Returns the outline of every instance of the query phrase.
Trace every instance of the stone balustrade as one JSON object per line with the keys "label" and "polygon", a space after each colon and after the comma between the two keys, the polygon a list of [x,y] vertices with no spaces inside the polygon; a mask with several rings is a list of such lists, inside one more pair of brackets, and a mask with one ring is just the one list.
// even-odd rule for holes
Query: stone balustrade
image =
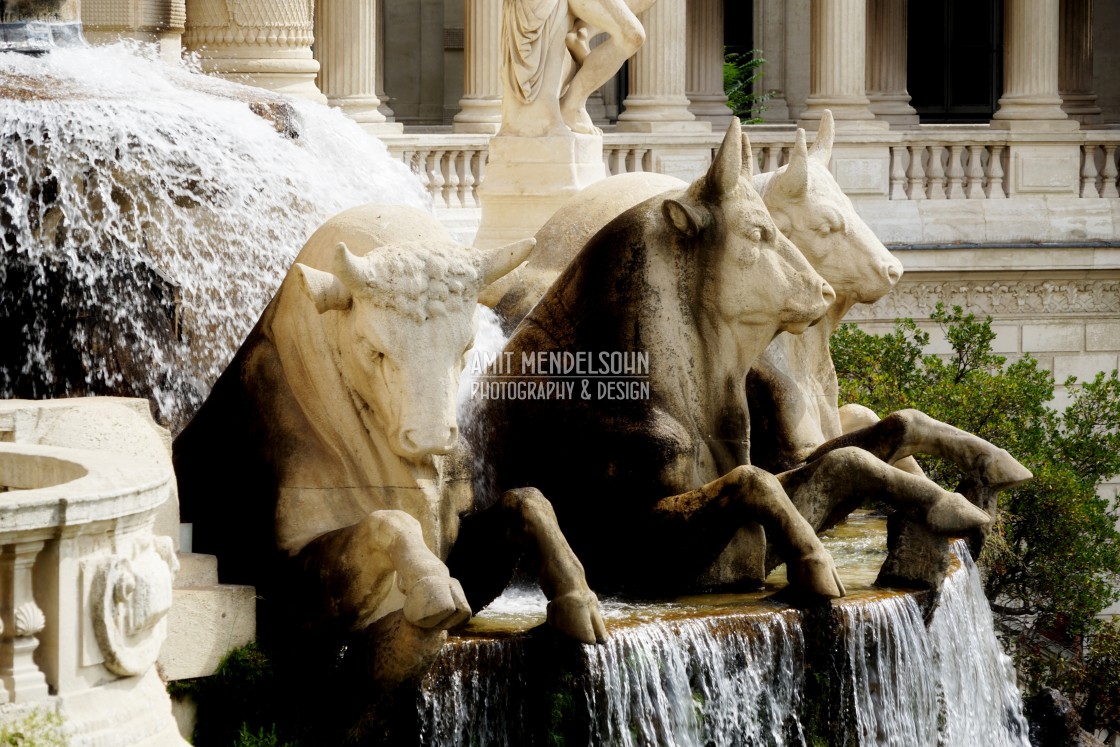
{"label": "stone balustrade", "polygon": [[[924,200],[1004,200],[1010,197],[1055,194],[1091,199],[1120,198],[1120,130],[1086,130],[1078,133],[1026,134],[977,126],[951,127],[933,126],[865,136],[839,136],[832,168],[837,172],[837,157],[844,163],[840,170],[857,174],[860,184],[845,183],[843,172],[836,175],[849,192],[870,199],[919,201]],[[489,138],[485,135],[464,135],[438,132],[384,137],[390,151],[411,167],[429,189],[437,208],[478,208],[478,189],[485,175]],[[609,132],[604,135],[604,163],[608,173],[659,172],[690,180],[705,169],[723,134],[718,132],[692,134]],[[774,171],[786,162],[795,134],[790,126],[747,127],[759,172]]]}

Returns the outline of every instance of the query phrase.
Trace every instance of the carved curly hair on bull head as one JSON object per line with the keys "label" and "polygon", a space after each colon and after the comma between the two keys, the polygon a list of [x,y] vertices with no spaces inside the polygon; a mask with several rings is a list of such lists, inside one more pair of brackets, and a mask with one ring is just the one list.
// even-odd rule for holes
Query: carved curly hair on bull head
{"label": "carved curly hair on bull head", "polygon": [[335,265],[335,274],[349,290],[371,304],[396,311],[418,321],[463,311],[468,305],[473,308],[482,278],[468,251],[454,244],[433,244],[429,242],[410,242],[380,248],[362,257],[355,256],[340,243]]}

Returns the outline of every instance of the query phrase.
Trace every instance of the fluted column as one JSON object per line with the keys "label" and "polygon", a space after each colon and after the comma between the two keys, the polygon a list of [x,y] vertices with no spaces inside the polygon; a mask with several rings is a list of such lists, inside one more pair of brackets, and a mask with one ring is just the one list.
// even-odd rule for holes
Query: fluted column
{"label": "fluted column", "polygon": [[1059,0],[1006,0],[1004,8],[1004,93],[991,123],[993,127],[1047,131],[1077,129],[1078,124],[1062,111],[1059,90]]}
{"label": "fluted column", "polygon": [[697,120],[689,110],[686,92],[686,52],[685,35],[680,32],[686,28],[686,0],[658,0],[639,17],[646,31],[647,40],[629,62],[629,94],[624,102],[624,111],[620,114],[617,127],[619,131],[642,132],[689,132],[710,130],[710,123]]}
{"label": "fluted column", "polygon": [[724,17],[723,0],[689,0],[687,4],[687,32],[686,95],[690,102],[689,109],[697,119],[706,120],[722,128],[726,126],[732,115],[724,92],[723,73],[723,39]]}
{"label": "fluted column", "polygon": [[379,109],[380,101],[376,94],[376,78],[379,61],[377,43],[377,18],[380,0],[330,0],[330,4],[320,1],[315,10],[315,56],[320,64],[318,83],[330,106],[336,106],[366,129],[374,132],[399,131],[403,126],[388,123]]}
{"label": "fluted column", "polygon": [[1063,110],[1071,117],[1083,122],[1098,122],[1101,118],[1101,110],[1097,103],[1097,95],[1093,89],[1093,0],[1060,0],[1059,87]]}
{"label": "fluted column", "polygon": [[889,127],[888,123],[876,120],[865,92],[866,78],[866,47],[867,11],[866,0],[811,0],[810,93],[799,122],[802,126],[815,129],[824,109],[831,109],[838,129],[858,129],[881,130]]}
{"label": "fluted column", "polygon": [[501,60],[500,49],[502,0],[465,0],[465,47],[464,94],[459,103],[460,109],[453,119],[453,132],[496,134],[501,124],[501,107],[502,85],[500,75]]}
{"label": "fluted column", "polygon": [[867,0],[866,90],[871,110],[877,118],[895,125],[918,125],[918,115],[910,103],[911,97],[907,90],[907,12],[908,0]]}

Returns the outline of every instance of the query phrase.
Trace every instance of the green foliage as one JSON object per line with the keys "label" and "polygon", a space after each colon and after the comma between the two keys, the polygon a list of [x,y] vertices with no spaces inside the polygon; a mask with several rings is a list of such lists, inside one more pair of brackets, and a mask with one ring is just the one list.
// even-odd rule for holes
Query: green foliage
{"label": "green foliage", "polygon": [[20,717],[0,723],[0,746],[7,747],[65,747],[67,741],[62,731],[62,717],[57,711],[40,708],[33,708]]}
{"label": "green foliage", "polygon": [[772,96],[771,92],[759,93],[754,91],[754,87],[761,77],[765,60],[759,56],[761,50],[753,50],[749,53],[725,52],[723,71],[725,93],[728,98],[728,105],[734,115],[742,119],[744,123],[757,123],[763,121],[758,117],[765,108],[765,102]]}
{"label": "green foliage", "polygon": [[[893,333],[876,337],[845,324],[833,335],[831,345],[840,385],[840,403],[858,402],[883,415],[910,406],[1005,448],[1034,473],[1034,480],[1000,495],[1000,517],[982,553],[986,592],[996,614],[997,625],[1030,689],[1055,681],[1087,683],[1072,671],[1091,676],[1091,661],[1120,651],[1116,630],[1099,631],[1095,613],[1120,598],[1120,534],[1116,532],[1117,509],[1096,494],[1096,486],[1120,472],[1120,382],[1116,370],[1079,384],[1072,378],[1064,382],[1073,402],[1061,414],[1047,406],[1054,394],[1054,378],[1029,355],[1011,363],[992,352],[991,318],[981,321],[956,306],[949,312],[940,303],[930,318],[941,326],[952,352],[943,356],[922,353],[930,338],[911,319],[898,320]],[[954,465],[928,458],[919,458],[929,476],[948,488],[956,488],[962,476]],[[1115,705],[1120,698],[1115,678],[1109,694],[1097,694],[1096,701],[1112,704],[1109,729],[1120,730]],[[1087,634],[1100,643],[1097,654],[1079,644]],[[1068,651],[1064,658],[1055,654],[1064,647]]]}
{"label": "green foliage", "polygon": [[226,653],[213,676],[173,683],[168,688],[172,697],[192,697],[198,706],[198,716],[192,742],[200,747],[295,747],[299,742],[278,735],[276,721],[282,715],[283,704],[280,682],[269,659],[255,642]]}

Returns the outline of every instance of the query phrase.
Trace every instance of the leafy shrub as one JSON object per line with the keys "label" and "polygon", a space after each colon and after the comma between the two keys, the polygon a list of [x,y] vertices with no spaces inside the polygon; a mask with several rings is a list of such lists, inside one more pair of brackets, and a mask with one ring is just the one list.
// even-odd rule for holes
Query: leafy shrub
{"label": "leafy shrub", "polygon": [[[1116,532],[1117,509],[1097,494],[1097,485],[1120,473],[1120,382],[1116,370],[1079,384],[1073,377],[1064,382],[1073,400],[1060,414],[1049,406],[1054,394],[1054,378],[1029,355],[1013,362],[992,352],[991,318],[981,321],[956,306],[950,312],[940,303],[930,318],[941,326],[953,352],[945,356],[923,354],[930,337],[910,319],[898,320],[892,333],[876,337],[844,324],[832,337],[831,346],[840,386],[840,403],[858,402],[882,414],[913,407],[1007,449],[1034,473],[1034,480],[1000,495],[1000,515],[980,558],[985,574],[985,590],[996,616],[997,630],[1014,658],[1028,691],[1046,685],[1078,688],[1068,694],[1079,707],[1086,725],[1120,733],[1120,676],[1115,676],[1120,649],[1120,628],[1103,625],[1094,615],[1120,598],[1120,533]],[[918,458],[929,475],[947,488],[956,488],[962,476],[955,466],[933,458]],[[1110,677],[1100,676],[1105,661],[1113,662]]]}
{"label": "leafy shrub", "polygon": [[728,98],[728,105],[734,115],[742,119],[744,123],[755,123],[763,121],[758,117],[765,108],[765,103],[773,94],[755,92],[754,88],[761,77],[765,60],[760,56],[760,50],[753,50],[749,53],[729,52],[725,54],[723,67],[724,91]]}
{"label": "leafy shrub", "polygon": [[8,706],[10,719],[6,718],[0,723],[0,746],[7,747],[63,747],[68,743],[62,732],[62,717],[57,711],[40,708],[33,708],[20,715],[17,710],[18,706]]}

